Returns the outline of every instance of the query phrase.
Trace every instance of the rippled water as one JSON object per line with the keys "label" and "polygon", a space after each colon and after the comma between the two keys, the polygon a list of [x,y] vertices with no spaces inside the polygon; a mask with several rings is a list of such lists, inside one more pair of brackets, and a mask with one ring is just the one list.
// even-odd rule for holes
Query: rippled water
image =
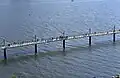
{"label": "rippled water", "polygon": [[[76,35],[81,34],[87,32],[89,28],[92,28],[92,31],[104,31],[113,29],[114,24],[118,30],[120,28],[119,24],[120,20],[120,11],[119,6],[120,8],[120,4],[119,0],[113,0],[115,1],[109,0],[74,0],[74,3],[69,0],[59,0],[61,1],[53,0],[1,0],[0,3],[0,36],[4,38],[8,41],[16,41],[28,39],[33,39],[35,34],[36,36],[40,38],[47,38],[51,37],[60,36],[61,32],[65,31],[66,35]],[[95,76],[98,78],[110,78],[114,75],[120,72],[120,35],[117,35],[117,39],[116,44],[112,44],[112,36],[97,37],[93,37],[92,40],[92,45],[90,48],[88,45],[88,39],[86,38],[79,40],[75,40],[67,41],[66,44],[66,51],[65,55],[62,51],[62,42],[58,42],[47,44],[43,44],[39,45],[39,52],[37,57],[34,56],[34,46],[19,48],[11,49],[7,50],[8,58],[8,62],[9,63],[5,64],[2,62],[0,62],[0,78],[9,78],[14,74],[18,76],[18,78],[91,78]],[[0,50],[0,58],[2,61],[3,57],[3,52],[4,51]],[[0,39],[0,42],[2,42],[2,39]]]}

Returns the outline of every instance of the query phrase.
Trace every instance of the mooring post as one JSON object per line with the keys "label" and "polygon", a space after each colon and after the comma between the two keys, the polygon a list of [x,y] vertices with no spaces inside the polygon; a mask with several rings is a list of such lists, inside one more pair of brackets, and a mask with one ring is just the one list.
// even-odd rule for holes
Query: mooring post
{"label": "mooring post", "polygon": [[[37,44],[35,44],[35,56],[37,53]],[[37,42],[37,39],[35,34],[35,42]]]}
{"label": "mooring post", "polygon": [[91,35],[91,29],[89,29],[89,46],[91,46],[91,38],[90,33]]}
{"label": "mooring post", "polygon": [[64,36],[65,38],[65,32],[63,32],[63,52],[65,52],[65,41]]}
{"label": "mooring post", "polygon": [[[4,60],[7,60],[7,52],[6,54],[7,51],[5,47],[4,49]],[[6,42],[4,38],[3,43],[4,41],[4,46],[5,46]]]}
{"label": "mooring post", "polygon": [[114,25],[113,32],[113,42],[115,42],[115,33],[116,35],[115,31],[115,27]]}

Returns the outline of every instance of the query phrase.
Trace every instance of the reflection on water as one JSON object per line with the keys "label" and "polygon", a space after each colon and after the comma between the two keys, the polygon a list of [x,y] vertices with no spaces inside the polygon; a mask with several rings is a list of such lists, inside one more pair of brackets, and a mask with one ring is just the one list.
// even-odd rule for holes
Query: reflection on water
{"label": "reflection on water", "polygon": [[[66,35],[75,35],[84,33],[88,32],[88,28],[92,28],[93,33],[95,31],[100,31],[111,30],[115,24],[118,30],[119,26],[120,17],[119,10],[119,4],[120,2],[116,0],[112,1],[106,0],[75,0],[72,2],[69,0],[64,1],[64,0],[59,1],[55,0],[49,0],[51,1],[45,0],[25,0],[27,1],[21,0],[1,0],[0,3],[0,36],[4,38],[8,41],[16,41],[28,39],[33,39],[35,34],[37,37],[44,38],[59,36],[61,35],[60,31],[65,31]],[[14,74],[18,76],[20,78],[91,78],[95,76],[99,78],[109,78],[115,74],[120,72],[120,60],[119,62],[120,54],[120,43],[119,39],[120,37],[118,34],[116,44],[112,44],[112,36],[98,37],[93,37],[92,40],[92,45],[90,48],[88,45],[88,40],[87,38],[79,40],[66,41],[66,51],[65,55],[62,51],[62,42],[58,42],[47,44],[43,44],[39,45],[39,54],[36,56],[34,56],[34,46],[19,48],[11,49],[7,50],[8,58],[9,58],[6,65],[3,61],[0,61],[0,77],[3,78],[9,78]],[[0,50],[0,58],[3,59],[3,52],[4,51]],[[2,39],[0,39],[0,43],[2,43]]]}

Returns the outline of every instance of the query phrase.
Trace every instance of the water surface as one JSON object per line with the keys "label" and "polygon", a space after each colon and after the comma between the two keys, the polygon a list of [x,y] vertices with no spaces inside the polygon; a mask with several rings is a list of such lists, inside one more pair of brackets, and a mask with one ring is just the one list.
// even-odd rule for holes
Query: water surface
{"label": "water surface", "polygon": [[[120,9],[119,11],[120,4],[119,0],[113,0],[115,1],[109,0],[74,0],[74,3],[69,0],[62,0],[60,1],[54,0],[2,0],[0,2],[0,36],[4,38],[8,41],[17,41],[29,39],[33,39],[35,34],[36,36],[40,38],[47,38],[51,37],[60,36],[64,30],[66,35],[76,35],[84,33],[87,33],[89,28],[92,28],[92,31],[101,31],[112,30],[114,25],[115,25],[118,30],[120,28],[119,24],[120,20]],[[33,54],[34,54],[34,46],[19,48],[11,49],[7,50],[8,57],[9,59],[7,65],[5,65],[1,61],[0,66],[0,78],[10,78],[13,73],[14,73],[21,78],[91,78],[95,76],[99,78],[109,78],[115,74],[120,72],[120,60],[119,62],[120,56],[120,37],[118,34],[116,44],[112,44],[112,36],[96,37],[92,38],[92,47],[88,47],[88,40],[87,38],[79,40],[75,40],[67,41],[66,44],[66,54],[65,56],[62,52],[62,42],[58,42],[47,44],[43,44],[39,45],[39,52],[37,57],[35,58]],[[3,52],[4,51],[0,50],[0,58],[2,61],[3,57]],[[2,39],[0,39],[1,41],[2,43]]]}

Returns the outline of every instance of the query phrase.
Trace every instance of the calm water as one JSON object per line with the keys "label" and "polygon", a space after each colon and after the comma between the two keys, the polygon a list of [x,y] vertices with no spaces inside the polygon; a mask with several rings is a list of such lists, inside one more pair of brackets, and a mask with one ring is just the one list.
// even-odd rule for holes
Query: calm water
{"label": "calm water", "polygon": [[[0,0],[0,36],[6,38],[8,42],[9,41],[16,41],[28,39],[33,39],[35,34],[36,35],[40,38],[47,38],[51,37],[60,36],[61,35],[60,31],[65,31],[67,36],[68,35],[76,35],[81,34],[88,31],[89,28],[92,28],[92,31],[102,31],[111,30],[115,24],[117,29],[119,29],[120,27],[120,1],[118,0],[74,0],[74,3],[69,0],[59,0],[61,1],[55,0]],[[34,46],[26,47],[21,48],[9,49],[7,54],[9,59],[7,64],[0,62],[0,78],[9,78],[13,75],[11,74],[15,74],[20,78],[91,78],[95,76],[98,78],[111,78],[111,76],[116,75],[114,74],[120,73],[120,35],[117,35],[117,39],[116,44],[112,44],[112,36],[97,37],[91,38],[93,39],[92,43],[92,47],[88,47],[88,40],[87,38],[79,40],[75,40],[67,41],[66,44],[66,52],[65,56],[61,51],[62,51],[62,42],[58,42],[54,43],[46,44],[39,45],[39,53],[37,57],[35,58],[33,54],[34,54]],[[4,51],[0,50],[0,58],[2,61],[3,57],[3,52]],[[2,39],[0,39],[0,42],[2,42]]]}

